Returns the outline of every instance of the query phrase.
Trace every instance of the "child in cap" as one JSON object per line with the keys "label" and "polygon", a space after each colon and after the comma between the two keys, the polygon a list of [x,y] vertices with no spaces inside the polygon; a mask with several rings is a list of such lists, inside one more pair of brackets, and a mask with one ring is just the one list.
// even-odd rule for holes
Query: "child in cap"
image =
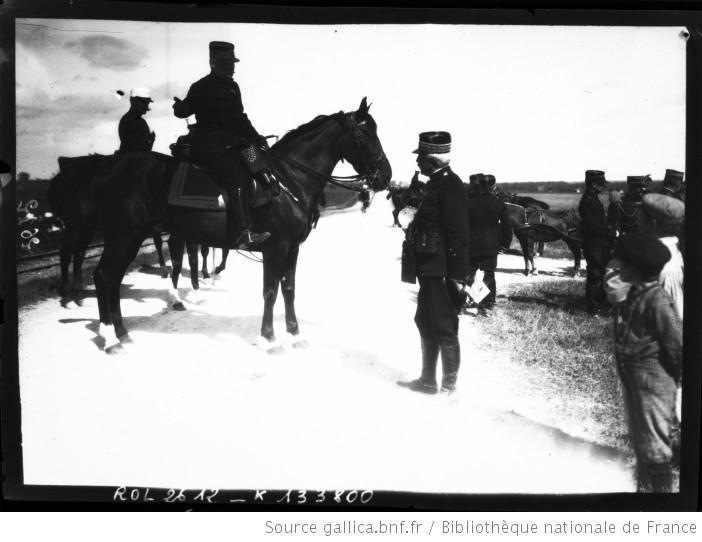
{"label": "child in cap", "polygon": [[682,325],[672,301],[658,283],[658,275],[670,256],[670,252],[653,234],[633,233],[620,238],[616,255],[621,262],[621,279],[632,284],[625,301],[614,307],[614,334],[617,369],[622,383],[630,440],[635,452],[637,464],[637,492],[671,492],[673,487],[671,432],[675,422],[675,405],[676,389],[681,380],[682,364]]}

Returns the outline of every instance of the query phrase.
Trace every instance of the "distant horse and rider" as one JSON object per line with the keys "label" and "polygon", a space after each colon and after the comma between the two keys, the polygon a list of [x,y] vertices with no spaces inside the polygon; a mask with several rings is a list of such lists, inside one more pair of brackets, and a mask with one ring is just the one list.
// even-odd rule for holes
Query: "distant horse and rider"
{"label": "distant horse and rider", "polygon": [[[360,192],[364,184],[374,191],[385,190],[393,173],[377,134],[377,127],[364,97],[357,111],[319,116],[289,132],[266,152],[283,190],[265,205],[251,209],[252,224],[257,230],[270,232],[270,238],[254,248],[261,252],[263,261],[264,307],[261,330],[262,345],[271,351],[279,350],[273,328],[273,309],[281,284],[285,308],[286,331],[293,337],[293,346],[305,346],[295,312],[295,277],[299,246],[309,235],[322,191],[328,182],[343,185]],[[135,257],[143,241],[159,223],[171,234],[171,258],[175,265],[184,254],[175,247],[179,239],[212,247],[232,249],[237,247],[227,214],[221,210],[206,210],[169,204],[169,193],[174,176],[180,164],[176,158],[154,152],[134,152],[114,156],[108,162],[96,157],[90,180],[90,197],[74,205],[85,205],[94,209],[103,233],[104,249],[94,275],[99,311],[100,331],[106,338],[105,352],[118,352],[128,331],[124,326],[120,301],[120,286],[128,266]],[[337,179],[332,176],[333,169],[342,158],[350,163],[359,175],[355,180]],[[178,275],[173,272],[173,288],[177,288]],[[217,185],[210,181],[216,191]]]}
{"label": "distant horse and rider", "polygon": [[392,212],[393,218],[393,226],[402,227],[399,221],[399,215],[401,211],[407,207],[417,209],[423,198],[426,192],[426,185],[418,179],[419,172],[415,172],[409,186],[394,186],[389,188],[387,197],[385,198],[391,200],[393,208]]}

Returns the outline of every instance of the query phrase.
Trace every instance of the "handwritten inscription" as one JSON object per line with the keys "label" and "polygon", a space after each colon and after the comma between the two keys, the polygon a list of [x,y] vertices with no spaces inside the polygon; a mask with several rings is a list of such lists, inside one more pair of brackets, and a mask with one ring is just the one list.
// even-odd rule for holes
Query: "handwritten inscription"
{"label": "handwritten inscription", "polygon": [[141,503],[209,503],[213,504],[228,503],[259,503],[300,505],[329,504],[368,504],[373,498],[373,490],[336,490],[332,491],[322,490],[291,489],[284,491],[255,490],[251,491],[232,491],[212,489],[149,488],[121,486],[114,491],[113,501],[118,502]]}

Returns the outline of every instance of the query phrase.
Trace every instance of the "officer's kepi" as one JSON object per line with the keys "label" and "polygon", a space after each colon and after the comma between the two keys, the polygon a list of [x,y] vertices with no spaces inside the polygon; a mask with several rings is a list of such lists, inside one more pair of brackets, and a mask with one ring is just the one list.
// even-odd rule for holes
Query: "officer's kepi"
{"label": "officer's kepi", "polygon": [[424,132],[419,134],[419,141],[418,148],[412,152],[416,154],[443,154],[450,153],[451,143],[451,137],[449,133],[444,131],[432,131],[430,132]]}
{"label": "officer's kepi", "polygon": [[220,41],[213,41],[209,43],[209,53],[210,59],[218,61],[239,62],[239,59],[235,57],[234,50],[234,46],[232,43]]}

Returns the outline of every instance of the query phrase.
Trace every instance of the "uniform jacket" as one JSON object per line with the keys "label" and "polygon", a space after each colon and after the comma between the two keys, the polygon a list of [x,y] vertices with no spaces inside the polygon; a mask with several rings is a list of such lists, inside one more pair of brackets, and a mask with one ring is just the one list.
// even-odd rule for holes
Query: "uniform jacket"
{"label": "uniform jacket", "polygon": [[413,233],[438,233],[444,238],[443,249],[435,255],[417,255],[417,276],[439,276],[463,280],[469,272],[469,220],[468,201],[462,181],[448,166],[433,173],[426,185],[426,194],[415,215],[412,225]]}
{"label": "uniform jacket", "polygon": [[583,246],[591,248],[609,247],[611,243],[610,238],[610,232],[605,215],[604,207],[595,191],[590,190],[586,190],[581,199],[578,210],[582,225]]}
{"label": "uniform jacket", "polygon": [[261,137],[251,123],[244,110],[239,85],[232,79],[226,79],[218,77],[211,73],[193,84],[190,88],[186,97],[174,111],[175,115],[180,118],[185,118],[193,114],[196,116],[197,125],[194,136],[194,152],[222,152],[227,145],[248,145]]}
{"label": "uniform jacket", "polygon": [[501,224],[507,223],[507,213],[505,203],[492,193],[481,192],[468,200],[470,229],[470,255],[483,256],[497,254],[502,238]]}
{"label": "uniform jacket", "polygon": [[614,318],[615,355],[621,372],[636,370],[643,371],[656,370],[660,365],[675,382],[680,382],[682,366],[682,324],[672,301],[657,282],[632,285],[626,300],[616,307]]}
{"label": "uniform jacket", "polygon": [[148,125],[141,115],[130,109],[127,113],[124,114],[120,120],[118,129],[120,140],[119,152],[130,152],[151,151],[153,144],[153,138]]}

